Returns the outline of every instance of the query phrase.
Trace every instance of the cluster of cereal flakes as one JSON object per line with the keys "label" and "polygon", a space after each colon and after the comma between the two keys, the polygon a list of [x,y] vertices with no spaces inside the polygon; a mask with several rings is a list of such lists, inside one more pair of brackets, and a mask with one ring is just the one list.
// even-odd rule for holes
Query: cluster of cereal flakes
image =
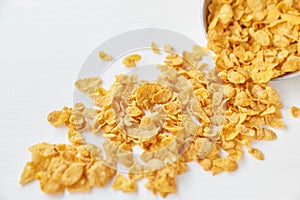
{"label": "cluster of cereal flakes", "polygon": [[25,184],[34,180],[40,180],[40,189],[46,193],[52,194],[64,192],[65,189],[70,192],[88,192],[94,186],[102,187],[107,184],[110,179],[116,174],[116,170],[107,166],[102,161],[101,150],[97,147],[91,144],[74,145],[62,144],[51,144],[43,142],[33,146],[29,149],[32,154],[32,160],[25,165],[21,178],[20,184]]}
{"label": "cluster of cereal flakes", "polygon": [[[225,83],[227,102],[228,109],[226,113],[226,121],[223,130],[220,142],[220,148],[235,156],[241,154],[242,150],[238,150],[237,146],[247,146],[250,154],[258,159],[263,160],[264,156],[261,151],[252,147],[251,143],[256,140],[273,140],[277,137],[273,131],[265,127],[278,128],[283,128],[284,124],[281,119],[281,111],[282,106],[278,93],[267,83],[272,79],[282,75],[300,70],[300,45],[299,41],[300,17],[300,3],[296,0],[284,0],[280,1],[266,0],[250,1],[246,0],[236,1],[214,1],[208,6],[210,13],[208,17],[209,26],[207,34],[208,44],[208,48],[212,50],[216,54],[214,58],[218,75]],[[298,110],[294,106],[290,112],[293,116],[297,116]]]}
{"label": "cluster of cereal flakes", "polygon": [[[72,191],[88,192],[92,187],[103,187],[115,176],[118,163],[128,168],[128,178],[118,173],[112,184],[112,188],[126,192],[135,192],[137,188],[136,182],[142,178],[146,178],[149,182],[144,186],[151,190],[154,194],[158,193],[163,196],[176,192],[176,176],[188,171],[186,162],[196,160],[205,165],[205,169],[209,171],[208,160],[199,161],[208,154],[216,158],[221,158],[216,154],[219,149],[214,147],[221,129],[215,130],[211,128],[212,124],[218,127],[223,126],[225,111],[224,89],[213,71],[207,74],[201,71],[207,65],[203,63],[196,63],[207,53],[201,48],[195,46],[192,52],[184,52],[182,57],[176,54],[170,54],[166,56],[165,65],[158,66],[162,72],[155,82],[143,81],[138,82],[138,76],[117,75],[115,81],[108,90],[101,87],[102,82],[98,77],[80,79],[75,82],[76,88],[94,99],[94,104],[98,109],[87,108],[81,103],[76,103],[73,108],[66,107],[49,113],[48,120],[53,126],[58,127],[64,126],[68,128],[67,136],[70,144],[56,144],[40,143],[29,148],[32,154],[32,160],[26,164],[19,183],[24,184],[34,180],[39,180],[42,190],[47,193],[59,193],[65,190]],[[102,147],[97,147],[91,144],[86,143],[82,133],[87,131],[99,135],[106,139]],[[237,164],[234,160],[226,159],[220,159],[218,163],[224,165],[224,171],[233,171],[237,168]],[[138,159],[134,156],[133,149],[137,145],[144,151]],[[126,60],[130,59],[135,62],[141,59],[140,55],[134,54],[123,58]],[[166,48],[168,52],[172,50],[171,46],[167,45]],[[198,122],[191,120],[192,115]],[[152,113],[146,115],[146,110]],[[127,61],[123,61],[125,66]]]}
{"label": "cluster of cereal flakes", "polygon": [[248,0],[230,1],[222,1],[214,0],[208,7],[210,12],[208,19],[209,25],[207,35],[209,49],[213,50],[216,54],[215,60],[216,68],[220,71],[220,75],[224,81],[236,84],[243,84],[251,82],[253,84],[262,84],[267,83],[273,78],[289,73],[294,72],[300,69],[300,45],[299,41],[300,37],[299,33],[300,29],[300,5],[298,0],[260,0],[252,1]]}
{"label": "cluster of cereal flakes", "polygon": [[[119,173],[113,180],[112,188],[126,192],[135,192],[137,188],[137,181],[143,178],[148,180],[146,185],[154,194],[158,193],[163,197],[176,191],[176,176],[185,173],[188,169],[187,162],[197,161],[205,171],[211,171],[214,176],[222,171],[229,172],[235,171],[246,147],[249,154],[260,160],[264,160],[264,154],[258,149],[251,146],[255,140],[276,140],[276,134],[266,126],[277,128],[284,128],[280,110],[282,106],[279,95],[268,83],[270,79],[299,69],[299,8],[294,1],[242,1],[226,2],[213,1],[209,8],[208,47],[216,53],[215,59],[216,69],[206,73],[202,70],[208,66],[200,60],[208,53],[203,48],[195,46],[192,52],[184,51],[181,56],[171,52],[175,49],[168,44],[163,48],[167,54],[164,65],[159,66],[163,74],[154,82],[137,81],[137,76],[117,75],[111,87],[107,90],[101,87],[101,81],[98,77],[81,79],[75,83],[76,88],[94,99],[94,104],[98,109],[87,108],[79,102],[72,108],[65,107],[61,110],[51,112],[48,116],[48,121],[54,126],[67,126],[69,145],[41,143],[31,147],[32,161],[27,163],[22,174],[20,183],[25,184],[36,179],[40,180],[41,189],[47,193],[59,193],[65,190],[87,192],[94,186],[103,187],[117,174],[116,169],[118,163],[128,168],[128,178]],[[86,143],[82,134],[85,131],[89,131],[106,139],[102,148]],[[122,64],[128,67],[135,67],[142,58],[138,53],[124,57]],[[105,61],[113,60],[113,57],[101,51],[98,56]],[[138,160],[135,156],[133,150],[138,145],[143,151]],[[154,53],[161,54],[160,48],[152,42],[151,47]],[[290,111],[298,117],[298,108]],[[146,115],[145,110],[150,111],[151,115]],[[191,120],[192,115],[198,123]],[[103,148],[105,156],[101,153]]]}

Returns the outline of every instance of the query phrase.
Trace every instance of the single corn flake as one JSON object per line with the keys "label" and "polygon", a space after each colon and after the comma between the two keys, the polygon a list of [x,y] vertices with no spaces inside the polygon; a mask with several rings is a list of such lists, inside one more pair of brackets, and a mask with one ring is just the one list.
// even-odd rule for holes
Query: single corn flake
{"label": "single corn flake", "polygon": [[141,60],[142,57],[138,54],[132,54],[128,56],[127,56],[123,59],[122,64],[128,67],[135,67],[137,62]]}
{"label": "single corn flake", "polygon": [[124,192],[136,192],[137,190],[137,186],[135,181],[126,179],[122,174],[118,174],[115,179],[113,183],[112,184],[112,188],[116,190],[120,190]]}
{"label": "single corn flake", "polygon": [[84,176],[82,176],[76,183],[70,186],[67,186],[66,188],[68,192],[89,192],[91,189],[91,187],[86,177]]}
{"label": "single corn flake", "polygon": [[113,57],[110,55],[109,55],[103,51],[100,51],[99,53],[99,57],[100,59],[105,61],[109,61],[113,60]]}
{"label": "single corn flake", "polygon": [[36,180],[36,174],[38,170],[37,168],[36,170],[36,167],[33,162],[27,162],[23,170],[20,181],[18,182],[23,185],[28,183],[34,180]]}
{"label": "single corn flake", "polygon": [[202,159],[197,162],[202,166],[203,170],[207,171],[211,169],[212,165],[212,163],[210,159]]}
{"label": "single corn flake", "polygon": [[69,119],[70,115],[71,114],[61,111],[57,110],[55,111],[54,111],[50,113],[49,113],[47,118],[50,123],[54,126],[56,127],[64,125]]}
{"label": "single corn flake", "polygon": [[136,96],[136,100],[137,106],[138,106],[143,109],[145,108],[149,108],[147,107],[152,106],[151,99],[155,93],[156,94],[160,89],[161,91],[161,87],[159,84],[153,83],[147,83],[149,84],[144,84],[139,87],[135,92]]}
{"label": "single corn flake", "polygon": [[249,149],[248,151],[250,154],[251,155],[255,158],[259,160],[264,160],[264,155],[260,150],[256,148],[251,148],[253,149]]}
{"label": "single corn flake", "polygon": [[166,53],[170,53],[174,52],[175,48],[174,50],[174,46],[173,48],[172,46],[167,44],[166,46],[165,44],[163,48]]}
{"label": "single corn flake", "polygon": [[170,54],[166,56],[165,64],[169,66],[179,66],[183,64],[183,58],[176,54]]}
{"label": "single corn flake", "polygon": [[75,82],[75,87],[80,91],[87,94],[91,97],[93,98],[95,94],[96,90],[102,82],[100,78],[98,77],[93,77],[89,78],[86,78],[80,79]]}
{"label": "single corn flake", "polygon": [[68,132],[68,140],[73,143],[76,144],[83,144],[85,143],[84,139],[81,134],[81,133],[71,128],[70,128]]}
{"label": "single corn flake", "polygon": [[285,20],[294,25],[300,25],[300,14],[298,13],[296,14],[281,14],[281,18],[284,20]]}
{"label": "single corn flake", "polygon": [[255,36],[254,34],[255,39],[257,42],[257,43],[262,45],[263,46],[268,46],[270,44],[270,40],[269,36],[267,32],[263,30],[257,30],[259,31],[255,32]]}
{"label": "single corn flake", "polygon": [[300,108],[296,107],[297,106],[292,106],[290,109],[290,113],[292,117],[296,118],[300,118]]}
{"label": "single corn flake", "polygon": [[227,75],[228,77],[228,81],[230,81],[232,83],[237,84],[241,84],[246,82],[246,77],[239,72],[238,71],[230,70]]}
{"label": "single corn flake", "polygon": [[227,172],[232,172],[236,170],[237,170],[238,166],[237,162],[236,161],[225,158],[224,160],[223,158],[224,166],[224,171]]}
{"label": "single corn flake", "polygon": [[268,70],[264,71],[261,71],[256,73],[252,73],[251,77],[254,83],[267,83],[272,79],[274,74],[273,70]]}
{"label": "single corn flake", "polygon": [[151,49],[154,53],[159,54],[160,54],[160,50],[156,43],[154,42],[152,42],[151,45]]}
{"label": "single corn flake", "polygon": [[234,14],[232,8],[229,4],[224,4],[221,8],[219,12],[218,17],[221,23],[224,24],[228,24],[231,20]]}
{"label": "single corn flake", "polygon": [[167,88],[164,88],[155,93],[152,97],[152,101],[157,104],[163,104],[167,102],[171,99],[172,95],[172,91],[171,90]]}
{"label": "single corn flake", "polygon": [[72,163],[64,172],[62,175],[61,179],[62,183],[66,186],[69,186],[75,184],[81,177],[83,173],[84,165],[83,163]]}
{"label": "single corn flake", "polygon": [[136,106],[129,106],[127,109],[127,111],[130,117],[135,117],[139,116],[143,114],[143,111],[139,108]]}

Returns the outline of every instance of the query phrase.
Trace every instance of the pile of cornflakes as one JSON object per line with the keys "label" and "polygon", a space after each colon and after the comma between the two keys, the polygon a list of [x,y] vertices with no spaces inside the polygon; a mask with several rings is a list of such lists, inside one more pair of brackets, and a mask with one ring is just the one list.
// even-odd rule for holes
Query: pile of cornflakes
{"label": "pile of cornflakes", "polygon": [[[47,193],[59,193],[65,190],[87,192],[93,187],[103,187],[117,174],[117,165],[122,165],[128,173],[128,178],[120,173],[116,176],[112,184],[112,188],[126,192],[135,192],[137,188],[137,181],[142,178],[147,178],[148,182],[145,186],[161,196],[176,192],[176,176],[186,172],[188,168],[186,163],[192,161],[198,161],[204,170],[211,170],[213,175],[224,171],[228,172],[236,170],[238,166],[237,162],[242,156],[242,147],[243,143],[237,139],[246,136],[248,129],[246,125],[248,115],[235,113],[235,110],[227,110],[229,97],[238,93],[223,83],[216,70],[204,71],[208,64],[201,62],[202,57],[206,55],[207,51],[195,45],[192,52],[184,51],[182,56],[173,53],[167,55],[163,65],[156,66],[161,70],[161,74],[156,81],[138,81],[137,75],[128,76],[123,74],[115,76],[115,81],[108,90],[100,86],[102,82],[98,77],[79,79],[74,83],[77,89],[94,99],[95,108],[87,108],[81,103],[76,103],[73,108],[67,107],[51,112],[48,116],[48,120],[54,127],[68,126],[67,138],[71,144],[56,144],[40,143],[29,148],[32,154],[32,161],[27,163],[22,174],[20,183],[25,184],[34,180],[40,180],[41,189]],[[105,139],[102,147],[91,144],[85,142],[83,133],[88,131]],[[271,131],[259,126],[252,132],[260,132],[260,139],[275,139],[275,134]],[[263,158],[262,153],[257,149],[249,147],[249,152],[259,159]],[[245,100],[246,93],[235,99],[235,104],[242,104]],[[142,153],[137,155],[133,150],[137,145],[142,149]],[[135,54],[125,57],[123,61],[129,58],[136,58],[141,59],[140,55]],[[220,153],[222,147],[229,153],[226,157],[222,157]],[[270,116],[271,108],[263,111],[262,116]],[[236,127],[245,132],[232,131]],[[269,90],[271,95],[275,102],[273,90]],[[167,52],[174,48],[168,46]]]}
{"label": "pile of cornflakes", "polygon": [[[225,82],[228,109],[226,113],[226,120],[221,139],[219,143],[221,148],[229,152],[233,151],[241,153],[242,150],[238,151],[234,146],[239,145],[248,147],[248,152],[256,158],[261,160],[265,159],[263,153],[257,149],[252,147],[251,143],[255,140],[274,140],[277,136],[272,130],[265,127],[278,128],[283,128],[284,124],[281,119],[282,118],[280,110],[282,106],[279,95],[268,83],[271,79],[300,70],[300,45],[299,41],[300,17],[300,5],[298,0],[261,0],[253,1],[249,0],[229,1],[223,1],[213,0],[208,7],[210,13],[208,17],[209,24],[207,34],[208,44],[208,48],[215,53],[214,60],[219,76]],[[299,110],[295,107],[291,107],[291,114],[295,117],[299,116]],[[233,146],[226,145],[234,142]]]}
{"label": "pile of cornflakes", "polygon": [[[256,159],[263,160],[264,154],[253,146],[255,141],[263,140],[267,141],[276,139],[276,134],[270,128],[281,128],[285,126],[282,120],[280,96],[268,83],[271,79],[300,69],[300,46],[299,42],[300,14],[300,4],[295,0],[276,1],[272,0],[261,0],[255,1],[247,0],[231,1],[213,0],[209,7],[208,48],[214,52],[215,69],[207,70],[208,65],[201,60],[208,54],[207,50],[195,45],[191,52],[185,51],[180,55],[174,52],[174,47],[165,44],[163,50],[167,55],[163,64],[157,66],[162,74],[154,81],[139,80],[137,75],[117,75],[113,84],[108,89],[101,87],[102,81],[97,77],[80,79],[75,82],[76,88],[93,99],[94,108],[88,108],[80,102],[76,103],[73,108],[67,107],[51,112],[48,116],[48,121],[55,127],[68,127],[67,137],[71,144],[51,144],[43,142],[29,148],[33,159],[26,164],[19,183],[24,184],[39,179],[41,188],[45,193],[77,192],[87,192],[93,187],[103,187],[113,179],[111,188],[125,192],[137,192],[137,181],[143,178],[148,180],[145,186],[155,194],[159,194],[164,197],[177,191],[176,176],[185,173],[188,169],[187,162],[197,161],[205,171],[210,171],[214,175],[223,172],[231,172],[236,170],[245,150]],[[123,59],[122,64],[127,67],[136,67],[143,56],[133,53]],[[100,147],[87,143],[84,137],[87,131],[104,139]],[[98,57],[104,61],[113,60],[113,56],[101,51]],[[150,47],[155,54],[162,54],[161,50],[154,41]],[[300,109],[293,106],[290,111],[294,117],[300,117]],[[119,166],[126,173],[118,173]],[[139,154],[135,151],[139,147]]]}
{"label": "pile of cornflakes", "polygon": [[[157,65],[161,72],[156,81],[138,81],[138,75],[127,76],[123,74],[117,75],[114,82],[109,89],[101,87],[102,81],[97,77],[86,78],[77,80],[75,86],[78,90],[86,94],[94,100],[94,108],[88,108],[80,102],[76,103],[73,108],[67,107],[49,113],[48,120],[53,126],[58,127],[66,126],[68,128],[67,137],[71,144],[56,144],[40,143],[29,148],[32,154],[32,161],[27,163],[22,174],[20,183],[25,184],[34,180],[40,180],[41,189],[47,193],[59,193],[65,190],[85,192],[96,186],[103,187],[115,176],[119,165],[123,166],[128,173],[128,178],[120,173],[116,176],[112,184],[112,188],[126,192],[134,192],[138,189],[136,182],[143,177],[149,180],[145,187],[162,196],[176,192],[176,176],[186,172],[188,168],[186,162],[195,160],[200,162],[206,170],[212,169],[215,175],[215,168],[210,159],[219,159],[218,164],[223,166],[223,171],[233,171],[238,167],[234,159],[222,158],[216,153],[220,150],[214,145],[218,140],[225,120],[226,102],[224,95],[225,89],[215,70],[211,70],[207,74],[203,71],[208,65],[200,61],[208,52],[200,47],[194,46],[192,52],[185,51],[182,56],[172,52],[174,48],[169,45],[164,45],[164,51],[168,53],[163,65]],[[83,133],[88,131],[105,139],[103,146],[97,146],[85,142]],[[135,67],[137,62],[143,58],[138,54],[133,54],[124,58],[122,64],[126,66]],[[138,146],[143,153],[138,154],[134,152],[134,148]],[[153,47],[153,42],[152,47],[154,53],[159,53]],[[102,51],[101,55],[108,55]],[[108,61],[107,56],[103,60]]]}
{"label": "pile of cornflakes", "polygon": [[210,12],[208,19],[209,25],[207,34],[208,44],[208,48],[212,50],[216,54],[215,59],[216,68],[219,70],[224,81],[236,84],[244,84],[249,82],[257,84],[268,83],[271,79],[300,69],[300,45],[299,41],[300,37],[299,33],[300,29],[300,5],[298,0],[245,0],[231,1],[213,0],[208,8]]}
{"label": "pile of cornflakes", "polygon": [[[39,180],[41,189],[45,192],[51,194],[64,192],[65,189],[71,192],[88,192],[94,186],[102,187],[107,184],[110,179],[116,174],[116,170],[104,164],[102,161],[101,149],[94,145],[90,144],[81,144],[81,141],[76,140],[74,144],[51,144],[43,142],[29,148],[32,154],[32,161],[28,162],[24,168],[21,178],[20,183],[25,184],[34,180]],[[74,129],[68,131],[76,132]],[[78,131],[76,135],[80,135]]]}

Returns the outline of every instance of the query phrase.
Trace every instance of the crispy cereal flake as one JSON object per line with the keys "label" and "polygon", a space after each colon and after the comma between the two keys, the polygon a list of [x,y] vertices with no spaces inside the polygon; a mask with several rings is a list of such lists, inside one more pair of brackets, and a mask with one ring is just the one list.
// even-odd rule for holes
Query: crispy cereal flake
{"label": "crispy cereal flake", "polygon": [[292,106],[290,109],[290,113],[292,117],[296,118],[300,118],[300,108],[296,107],[297,106]]}
{"label": "crispy cereal flake", "polygon": [[103,51],[100,51],[99,53],[99,57],[100,59],[105,61],[109,61],[113,60],[113,57],[110,55],[109,55]]}
{"label": "crispy cereal flake", "polygon": [[112,188],[116,190],[122,190],[124,192],[136,192],[137,190],[136,182],[131,180],[126,179],[122,174],[118,174],[115,179],[112,185]]}
{"label": "crispy cereal flake", "polygon": [[151,43],[151,48],[154,53],[159,54],[160,54],[160,50],[156,43],[154,42]]}
{"label": "crispy cereal flake", "polygon": [[126,66],[127,67],[135,67],[137,62],[141,60],[141,56],[138,54],[134,54],[130,55],[124,58],[122,62],[122,64]]}

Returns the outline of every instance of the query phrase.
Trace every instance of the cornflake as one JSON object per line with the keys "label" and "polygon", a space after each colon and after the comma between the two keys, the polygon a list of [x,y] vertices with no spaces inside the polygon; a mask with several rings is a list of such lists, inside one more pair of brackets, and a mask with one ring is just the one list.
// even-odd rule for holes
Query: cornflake
{"label": "cornflake", "polygon": [[138,54],[133,54],[131,55],[130,55],[124,58],[122,62],[122,64],[128,67],[135,67],[137,62],[141,60],[141,56]]}
{"label": "cornflake", "polygon": [[249,154],[256,158],[260,160],[264,160],[264,156],[263,153],[258,149],[254,148],[252,149],[251,149],[247,152],[251,153]]}
{"label": "cornflake", "polygon": [[110,55],[109,55],[103,51],[100,51],[99,53],[99,57],[100,59],[105,61],[109,61],[113,60],[113,57]]}
{"label": "cornflake", "polygon": [[156,43],[154,42],[152,42],[151,45],[151,49],[154,53],[159,54],[160,54],[160,50]]}
{"label": "cornflake", "polygon": [[290,113],[292,117],[296,118],[300,118],[300,108],[296,107],[297,106],[292,106],[290,109]]}
{"label": "cornflake", "polygon": [[166,53],[170,53],[174,51],[175,50],[173,46],[172,48],[172,46],[167,44],[166,46],[165,44],[163,48]]}
{"label": "cornflake", "polygon": [[137,190],[137,186],[135,181],[129,180],[125,178],[122,174],[118,174],[115,179],[112,185],[112,188],[116,190],[122,190],[124,192],[136,192]]}
{"label": "cornflake", "polygon": [[98,77],[91,77],[93,78],[88,78],[80,79],[75,82],[75,87],[80,91],[87,94],[91,97],[93,98],[95,93],[96,88],[99,87],[102,82],[100,78]]}

